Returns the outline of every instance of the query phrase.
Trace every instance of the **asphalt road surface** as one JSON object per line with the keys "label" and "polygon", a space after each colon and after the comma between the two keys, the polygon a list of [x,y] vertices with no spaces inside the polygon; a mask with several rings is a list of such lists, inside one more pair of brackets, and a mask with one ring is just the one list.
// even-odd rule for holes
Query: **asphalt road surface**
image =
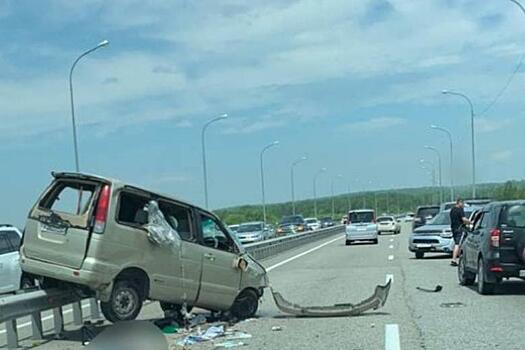
{"label": "asphalt road surface", "polygon": [[[256,319],[235,325],[234,329],[250,333],[253,337],[246,340],[246,349],[383,349],[387,350],[408,349],[525,349],[522,318],[525,313],[525,282],[517,281],[505,282],[494,296],[481,296],[472,288],[458,286],[455,268],[449,266],[449,256],[428,254],[423,260],[416,260],[407,249],[409,226],[405,223],[402,234],[380,236],[379,245],[365,244],[345,246],[343,236],[335,236],[297,249],[264,261],[264,265],[268,268],[272,286],[283,294],[286,299],[302,305],[327,305],[337,303],[356,303],[371,295],[375,286],[384,283],[387,278],[393,278],[393,284],[387,304],[381,309],[356,317],[332,318],[297,318],[284,315],[277,310],[269,293],[264,296]],[[67,339],[49,341],[37,349],[81,349],[78,332],[71,331],[66,333]],[[145,320],[163,316],[156,302],[145,307],[140,317]],[[172,349],[182,349],[174,343],[184,335],[169,335],[168,340]],[[416,287],[432,289],[438,284],[443,287],[442,292],[434,293],[419,291]],[[188,346],[194,349],[211,349],[215,346],[211,342]],[[281,331],[272,331],[273,326],[281,326]],[[6,344],[4,339],[0,333],[0,344]],[[37,345],[25,340],[24,345]]]}

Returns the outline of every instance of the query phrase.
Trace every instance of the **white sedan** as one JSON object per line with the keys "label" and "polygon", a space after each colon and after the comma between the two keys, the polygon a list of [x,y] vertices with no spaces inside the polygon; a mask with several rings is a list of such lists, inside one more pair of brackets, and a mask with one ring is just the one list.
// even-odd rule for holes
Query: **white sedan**
{"label": "white sedan", "polygon": [[307,224],[308,229],[313,231],[317,230],[321,228],[321,222],[316,218],[305,218],[306,226]]}
{"label": "white sedan", "polygon": [[378,226],[378,230],[379,234],[386,233],[384,232],[389,232],[395,234],[401,233],[400,232],[401,228],[399,223],[397,221],[393,216],[380,216],[377,220]]}

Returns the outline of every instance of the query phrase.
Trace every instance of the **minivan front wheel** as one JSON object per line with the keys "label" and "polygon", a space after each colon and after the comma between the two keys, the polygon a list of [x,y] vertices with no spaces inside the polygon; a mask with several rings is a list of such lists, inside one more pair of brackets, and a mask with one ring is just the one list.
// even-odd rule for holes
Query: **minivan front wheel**
{"label": "minivan front wheel", "polygon": [[107,320],[113,323],[123,321],[134,320],[138,315],[142,307],[143,302],[139,287],[128,281],[120,280],[122,281],[116,281],[113,288],[109,302],[101,302],[101,311]]}
{"label": "minivan front wheel", "polygon": [[256,313],[258,308],[259,300],[259,296],[255,291],[250,289],[246,289],[239,294],[235,300],[231,308],[231,312],[233,316],[240,320],[249,318],[253,317]]}

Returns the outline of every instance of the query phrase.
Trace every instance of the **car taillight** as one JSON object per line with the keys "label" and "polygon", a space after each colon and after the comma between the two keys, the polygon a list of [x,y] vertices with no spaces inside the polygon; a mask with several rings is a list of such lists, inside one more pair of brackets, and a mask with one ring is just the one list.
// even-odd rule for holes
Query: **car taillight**
{"label": "car taillight", "polygon": [[498,228],[495,228],[490,231],[490,245],[493,247],[498,247],[500,246],[500,242],[501,232]]}
{"label": "car taillight", "polygon": [[96,210],[95,214],[94,233],[103,233],[105,228],[109,206],[110,190],[110,185],[104,185],[101,191],[101,193],[98,201]]}

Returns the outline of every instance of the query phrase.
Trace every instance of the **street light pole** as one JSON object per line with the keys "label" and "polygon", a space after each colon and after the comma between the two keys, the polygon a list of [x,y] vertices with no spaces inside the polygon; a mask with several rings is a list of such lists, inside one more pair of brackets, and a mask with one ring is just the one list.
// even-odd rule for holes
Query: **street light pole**
{"label": "street light pole", "polygon": [[264,171],[263,156],[266,150],[279,144],[279,141],[275,141],[270,144],[266,146],[261,150],[260,155],[260,166],[261,182],[262,200],[263,216],[263,220],[264,224],[266,224],[267,218],[266,209],[265,192]]}
{"label": "street light pole", "polygon": [[449,164],[450,170],[450,200],[454,202],[454,182],[453,177],[454,179],[453,160],[453,143],[452,136],[451,132],[447,129],[436,125],[429,126],[433,129],[438,130],[443,132],[448,136],[450,149],[450,166]]}
{"label": "street light pole", "polygon": [[104,40],[94,47],[84,52],[79,56],[75,60],[72,65],[70,69],[69,76],[69,85],[70,95],[71,113],[72,120],[73,138],[74,147],[75,165],[76,173],[80,172],[79,158],[78,151],[77,130],[75,116],[73,88],[73,75],[74,69],[79,61],[84,57],[100,48],[107,46],[110,42],[108,40]]}
{"label": "street light pole", "polygon": [[442,93],[445,94],[455,95],[460,97],[467,101],[470,108],[471,124],[471,142],[472,164],[472,196],[474,200],[476,197],[476,176],[475,153],[475,137],[474,118],[475,114],[473,104],[469,97],[464,94],[458,92],[443,90]]}
{"label": "street light pole", "polygon": [[202,156],[203,178],[204,188],[205,204],[205,208],[208,208],[209,203],[208,199],[208,195],[207,172],[207,167],[205,137],[205,133],[209,125],[215,122],[229,118],[227,114],[223,114],[207,122],[203,127],[201,131],[201,138]]}
{"label": "street light pole", "polygon": [[[331,193],[332,219],[335,219],[335,202],[334,183],[334,178],[332,178],[331,181]],[[341,174],[337,174],[339,175],[336,175],[335,179],[341,178],[344,176]]]}
{"label": "street light pole", "polygon": [[[428,171],[428,172],[431,177],[431,186],[433,189],[436,185],[436,168],[433,162],[429,162],[423,159],[421,159],[419,160],[421,169]],[[431,169],[427,168],[425,165],[425,164],[429,164],[431,167]],[[433,194],[431,194],[431,198],[430,202],[433,203]]]}
{"label": "street light pole", "polygon": [[438,149],[434,147],[430,146],[424,146],[424,148],[432,151],[435,152],[438,158],[438,178],[439,190],[439,194],[440,202],[443,202],[442,183],[442,168],[441,155]]}
{"label": "street light pole", "polygon": [[291,188],[292,208],[292,214],[294,215],[296,214],[295,199],[295,193],[294,174],[294,169],[296,165],[308,159],[306,158],[308,157],[304,156],[294,161],[291,166]]}
{"label": "street light pole", "polygon": [[313,182],[313,186],[314,204],[314,217],[317,217],[317,179],[319,175],[327,170],[326,168],[322,168],[314,175]]}

